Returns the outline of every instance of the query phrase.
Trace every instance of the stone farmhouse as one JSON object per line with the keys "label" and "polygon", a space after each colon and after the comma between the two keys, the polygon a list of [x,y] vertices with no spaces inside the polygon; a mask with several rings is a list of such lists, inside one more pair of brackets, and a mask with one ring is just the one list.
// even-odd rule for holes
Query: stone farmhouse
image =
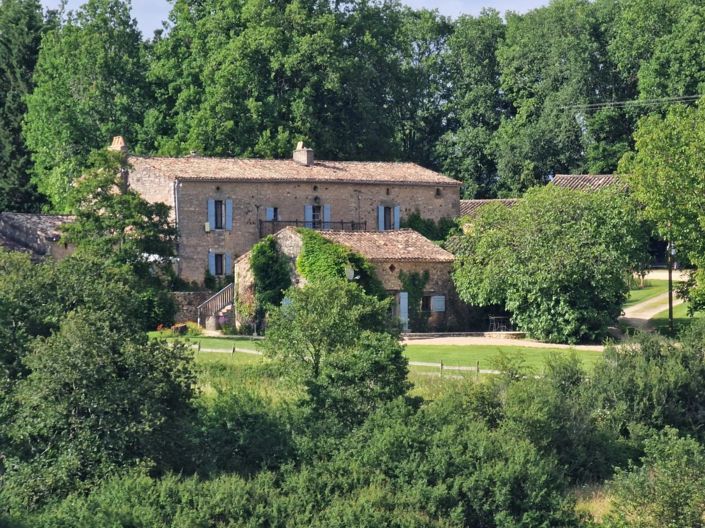
{"label": "stone farmhouse", "polygon": [[[331,242],[344,246],[365,258],[373,267],[385,290],[395,298],[392,316],[399,319],[404,329],[409,331],[409,294],[405,291],[400,278],[400,273],[428,273],[428,279],[421,298],[420,315],[424,322],[423,327],[428,330],[439,331],[461,326],[464,306],[456,295],[451,275],[454,256],[415,231],[408,229],[370,232],[321,231],[321,235]],[[306,280],[297,273],[296,259],[302,251],[303,239],[295,227],[287,227],[278,232],[274,236],[280,250],[289,260],[293,284],[302,284]],[[237,297],[243,303],[253,302],[255,290],[254,277],[250,267],[250,251],[235,261],[234,271]]]}
{"label": "stone farmhouse", "polygon": [[[207,272],[217,277],[231,275],[233,262],[263,237],[289,226],[310,228],[325,231],[360,232],[382,232],[398,230],[406,217],[415,212],[428,219],[456,218],[459,213],[459,182],[412,163],[315,161],[313,151],[299,144],[290,160],[229,159],[188,156],[179,158],[129,156],[129,186],[151,202],[163,202],[171,206],[178,231],[178,275],[188,282],[202,283]],[[125,151],[124,141],[117,137],[110,148]]]}

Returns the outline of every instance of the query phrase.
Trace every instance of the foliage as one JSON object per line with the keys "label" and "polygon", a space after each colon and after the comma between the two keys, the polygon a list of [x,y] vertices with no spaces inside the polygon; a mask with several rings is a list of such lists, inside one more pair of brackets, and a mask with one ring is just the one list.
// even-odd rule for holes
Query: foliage
{"label": "foliage", "polygon": [[70,14],[43,37],[41,48],[34,73],[34,89],[27,99],[27,113],[24,120],[24,136],[35,164],[35,180],[40,191],[49,197],[52,205],[58,211],[68,211],[67,198],[73,181],[79,177],[91,150],[104,148],[114,135],[123,135],[129,143],[136,143],[144,113],[149,105],[150,96],[146,78],[146,64],[144,48],[136,23],[130,16],[130,3],[123,0],[90,0],[79,8],[75,15]]}
{"label": "foliage", "polygon": [[408,313],[410,329],[413,331],[422,332],[425,330],[427,315],[421,312],[421,303],[425,287],[429,280],[430,276],[427,269],[422,273],[415,272],[407,273],[402,270],[399,274],[399,279],[402,285],[403,291],[408,292]]}
{"label": "foliage", "polygon": [[7,464],[2,490],[4,496],[19,507],[32,508],[48,500],[78,489],[87,490],[97,481],[119,468],[139,464],[164,468],[177,461],[178,443],[174,443],[175,434],[180,428],[180,421],[188,417],[194,395],[191,357],[183,346],[154,341],[146,342],[146,336],[136,337],[118,321],[105,312],[81,310],[68,315],[56,333],[33,344],[31,352],[24,361],[31,374],[18,383],[15,394],[18,410],[9,428],[9,437],[15,457]]}
{"label": "foliage", "polygon": [[346,268],[351,267],[355,275],[354,279],[368,294],[377,296],[382,299],[386,294],[383,287],[377,276],[373,267],[360,255],[341,245],[331,242],[315,231],[310,229],[298,229],[303,242],[302,248],[296,263],[298,272],[309,282],[317,282],[330,279],[346,279]]}
{"label": "foliage", "polygon": [[[705,254],[705,235],[703,228],[705,202],[700,191],[705,182],[700,168],[703,162],[703,153],[700,147],[705,133],[703,118],[705,114],[705,104],[700,103],[696,109],[676,105],[663,117],[654,115],[642,119],[635,134],[635,151],[626,155],[620,164],[620,169],[636,199],[643,205],[641,211],[644,218],[653,223],[659,235],[664,239],[673,242],[679,259],[689,260],[699,268]],[[699,310],[705,303],[701,274],[697,273],[695,285],[685,292],[690,301],[690,310]]]}
{"label": "foliage", "polygon": [[382,402],[406,392],[406,361],[396,340],[399,334],[389,327],[389,303],[368,295],[356,284],[343,280],[325,279],[299,288],[291,288],[286,295],[289,302],[271,312],[266,340],[261,345],[267,355],[283,365],[290,376],[299,381],[306,387],[311,409],[320,415],[324,411],[344,424],[357,422]]}
{"label": "foliage", "polygon": [[417,210],[403,220],[400,227],[413,229],[428,239],[435,241],[444,241],[453,230],[457,229],[458,225],[453,219],[443,218],[437,222],[432,219],[424,219]]}
{"label": "foliage", "polygon": [[217,394],[213,401],[204,402],[199,408],[200,415],[197,420],[198,433],[195,444],[198,448],[195,454],[194,469],[200,474],[213,474],[232,473],[253,474],[264,469],[276,469],[293,455],[293,440],[285,418],[272,405],[243,390]]}
{"label": "foliage", "polygon": [[573,342],[596,339],[605,335],[607,328],[619,315],[629,289],[627,279],[631,271],[639,267],[645,256],[645,237],[636,216],[636,208],[627,195],[616,189],[588,193],[548,186],[540,189],[532,189],[515,207],[489,206],[483,208],[458,244],[454,278],[460,297],[468,303],[482,306],[502,305],[509,311],[516,326],[538,339],[554,342]]}
{"label": "foliage", "polygon": [[284,297],[284,293],[291,285],[291,274],[289,260],[280,252],[275,238],[271,235],[266,237],[252,247],[250,259],[250,266],[254,277],[256,298],[258,305],[262,307],[271,305],[276,306],[280,304]]}
{"label": "foliage", "polygon": [[29,212],[35,210],[41,203],[41,198],[30,181],[31,162],[29,152],[21,134],[21,123],[26,111],[25,99],[32,89],[32,75],[39,51],[41,37],[47,26],[43,18],[41,3],[37,0],[4,0],[0,5],[0,37],[2,44],[0,48],[0,131],[0,211],[12,211]]}
{"label": "foliage", "polygon": [[167,268],[171,266],[171,257],[175,256],[176,230],[169,218],[169,207],[162,203],[149,203],[135,191],[128,188],[124,175],[128,168],[126,158],[119,153],[102,150],[94,153],[89,157],[90,168],[76,185],[70,194],[69,202],[76,219],[63,227],[63,240],[75,246],[77,250],[106,256],[109,261],[119,264],[129,264],[139,276],[148,278],[153,267]]}
{"label": "foliage", "polygon": [[467,198],[494,196],[497,176],[497,169],[492,140],[504,116],[509,116],[509,102],[500,89],[500,66],[497,59],[497,53],[505,33],[506,27],[499,12],[487,9],[482,11],[479,17],[461,16],[456,20],[454,30],[447,43],[447,50],[442,57],[443,65],[454,88],[445,109],[449,120],[448,129],[435,146],[435,151],[439,166],[444,173],[463,182],[462,195]]}
{"label": "foliage", "polygon": [[403,347],[394,335],[367,331],[363,331],[354,345],[346,350],[331,354],[323,364],[319,378],[309,381],[307,386],[315,414],[322,419],[335,417],[346,426],[358,425],[375,410],[385,403],[391,401],[407,392],[412,386],[407,380],[408,370],[407,361],[403,354]]}
{"label": "foliage", "polygon": [[606,528],[619,528],[636,525],[640,528],[658,528],[666,526],[677,528],[691,528],[703,526],[705,511],[705,449],[702,444],[689,437],[679,437],[678,431],[672,428],[667,428],[663,432],[648,439],[645,444],[645,455],[641,460],[641,466],[631,464],[627,470],[618,471],[610,486],[611,499],[611,511],[605,523]]}
{"label": "foliage", "polygon": [[681,345],[656,336],[638,335],[632,343],[618,347],[610,346],[606,348],[603,362],[596,364],[593,388],[596,408],[613,430],[622,432],[630,425],[636,423],[659,429],[670,426],[703,439],[702,420],[705,415],[704,397],[705,393],[705,362],[702,357],[705,344],[703,325],[694,323],[692,327],[683,337]]}

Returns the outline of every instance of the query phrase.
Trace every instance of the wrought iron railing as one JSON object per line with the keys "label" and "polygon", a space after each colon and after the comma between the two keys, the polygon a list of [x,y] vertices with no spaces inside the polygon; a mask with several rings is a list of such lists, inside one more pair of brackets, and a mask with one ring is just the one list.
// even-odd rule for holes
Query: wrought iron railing
{"label": "wrought iron railing", "polygon": [[231,283],[197,307],[198,326],[204,326],[207,318],[217,314],[234,303],[235,288],[233,283]]}
{"label": "wrought iron railing", "polygon": [[330,221],[326,222],[319,220],[310,221],[300,220],[260,220],[259,225],[259,230],[260,238],[277,232],[286,227],[304,227],[319,230],[352,231],[367,231],[367,222],[341,221]]}

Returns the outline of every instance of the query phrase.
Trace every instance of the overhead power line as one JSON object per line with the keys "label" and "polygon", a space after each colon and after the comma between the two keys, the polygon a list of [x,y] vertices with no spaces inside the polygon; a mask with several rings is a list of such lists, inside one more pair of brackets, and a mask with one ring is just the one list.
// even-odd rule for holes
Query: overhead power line
{"label": "overhead power line", "polygon": [[570,105],[559,107],[562,109],[575,109],[594,110],[606,108],[622,108],[632,106],[643,106],[682,102],[692,102],[700,99],[703,95],[689,95],[687,96],[681,96],[657,98],[648,99],[632,100],[615,101]]}

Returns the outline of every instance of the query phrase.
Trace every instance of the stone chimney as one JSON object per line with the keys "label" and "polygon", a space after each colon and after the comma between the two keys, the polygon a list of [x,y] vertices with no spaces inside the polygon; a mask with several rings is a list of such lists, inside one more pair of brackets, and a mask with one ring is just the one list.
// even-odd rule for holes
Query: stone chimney
{"label": "stone chimney", "polygon": [[293,153],[293,160],[301,165],[310,166],[314,166],[314,152],[312,149],[304,147],[303,142],[299,142],[296,149]]}
{"label": "stone chimney", "polygon": [[108,149],[108,150],[116,152],[120,152],[124,154],[128,154],[128,148],[127,144],[125,140],[122,136],[115,136],[112,141],[112,143]]}

